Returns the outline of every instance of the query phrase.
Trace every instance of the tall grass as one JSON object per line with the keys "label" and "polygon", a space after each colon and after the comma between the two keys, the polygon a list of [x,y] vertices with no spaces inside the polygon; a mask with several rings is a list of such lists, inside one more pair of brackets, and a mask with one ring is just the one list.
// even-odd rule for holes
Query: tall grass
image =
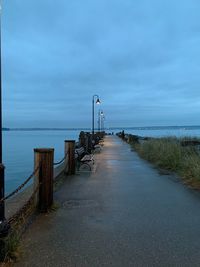
{"label": "tall grass", "polygon": [[132,143],[133,148],[138,152],[141,157],[151,162],[157,166],[164,169],[172,171],[177,173],[189,183],[194,186],[200,186],[200,156],[198,152],[195,147],[191,146],[184,147],[181,145],[181,141],[186,139],[179,139],[175,137],[170,138],[159,138],[153,139],[146,141],[141,142],[143,143]]}

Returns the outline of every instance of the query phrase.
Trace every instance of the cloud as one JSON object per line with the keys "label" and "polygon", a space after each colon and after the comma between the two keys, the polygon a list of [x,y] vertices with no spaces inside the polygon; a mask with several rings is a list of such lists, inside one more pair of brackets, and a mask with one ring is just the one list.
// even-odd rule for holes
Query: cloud
{"label": "cloud", "polygon": [[171,1],[145,0],[135,1],[125,0],[84,0],[70,1],[60,0],[56,2],[51,0],[35,1],[12,0],[3,2],[2,44],[3,52],[2,62],[3,68],[3,82],[4,122],[5,126],[18,127],[43,126],[64,127],[67,123],[68,127],[91,126],[91,103],[93,94],[99,94],[103,101],[102,107],[105,111],[108,125],[124,125],[131,126],[157,124],[198,124],[199,113],[198,108],[200,96],[199,86],[200,36],[200,24],[198,11],[200,7],[200,3],[196,0]]}

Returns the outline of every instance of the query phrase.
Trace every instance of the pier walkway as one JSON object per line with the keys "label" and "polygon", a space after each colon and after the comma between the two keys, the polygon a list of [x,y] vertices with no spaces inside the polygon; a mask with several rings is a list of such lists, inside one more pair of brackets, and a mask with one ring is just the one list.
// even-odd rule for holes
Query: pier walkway
{"label": "pier walkway", "polygon": [[112,266],[116,267],[135,266],[160,266],[200,266],[200,197],[199,192],[188,189],[174,176],[161,174],[149,164],[138,157],[136,153],[130,150],[130,146],[115,136],[106,136],[102,152],[96,155],[95,169],[91,172],[81,172],[67,180],[55,194],[56,201],[60,206],[57,210],[46,215],[40,215],[28,229],[22,242],[23,257],[13,266],[34,267],[40,266],[53,267],[89,267]]}

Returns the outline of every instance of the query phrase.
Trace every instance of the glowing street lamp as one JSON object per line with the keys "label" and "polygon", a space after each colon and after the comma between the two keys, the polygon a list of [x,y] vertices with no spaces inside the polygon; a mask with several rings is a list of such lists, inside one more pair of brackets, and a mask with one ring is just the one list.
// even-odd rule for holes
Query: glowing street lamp
{"label": "glowing street lamp", "polygon": [[100,102],[101,104],[100,99],[98,95],[93,95],[92,100],[92,139],[94,139],[94,111],[95,97],[96,99],[96,104],[100,104]]}
{"label": "glowing street lamp", "polygon": [[99,110],[98,119],[98,131],[101,132],[102,130],[103,123],[104,117],[104,115],[103,110]]}
{"label": "glowing street lamp", "polygon": [[101,131],[104,131],[104,124],[105,116],[103,112],[104,111],[101,111],[100,116],[100,127]]}

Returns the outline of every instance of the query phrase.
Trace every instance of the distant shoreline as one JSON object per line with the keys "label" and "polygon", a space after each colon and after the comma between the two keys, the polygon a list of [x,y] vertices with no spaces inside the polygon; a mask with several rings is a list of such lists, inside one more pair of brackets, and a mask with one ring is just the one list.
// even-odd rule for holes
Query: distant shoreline
{"label": "distant shoreline", "polygon": [[65,130],[70,131],[76,130],[79,131],[84,130],[82,131],[86,130],[85,131],[87,130],[90,131],[90,129],[82,128],[3,128],[3,131],[67,131]]}
{"label": "distant shoreline", "polygon": [[[107,131],[118,130],[124,130],[122,129],[131,130],[152,130],[177,129],[188,129],[186,130],[195,129],[200,129],[200,125],[185,125],[181,126],[144,126],[140,127],[138,126],[130,127],[132,126],[126,127],[112,127],[104,129]],[[91,131],[91,129],[89,128],[38,128],[40,127],[34,128],[5,128],[5,127],[1,129],[4,131]],[[99,129],[95,129],[96,132]]]}

